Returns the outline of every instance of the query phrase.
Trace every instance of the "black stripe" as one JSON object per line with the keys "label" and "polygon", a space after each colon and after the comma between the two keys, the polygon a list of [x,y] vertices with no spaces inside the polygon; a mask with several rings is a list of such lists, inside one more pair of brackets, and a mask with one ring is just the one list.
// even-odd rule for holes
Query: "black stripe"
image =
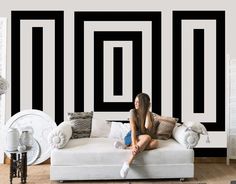
{"label": "black stripe", "polygon": [[55,12],[55,120],[57,124],[62,123],[60,122],[64,121],[64,12]]}
{"label": "black stripe", "polygon": [[32,105],[33,109],[43,110],[43,28],[41,27],[33,27],[32,30]]}
{"label": "black stripe", "polygon": [[74,37],[75,42],[74,55],[74,111],[77,112],[83,112],[84,110],[84,19],[82,15],[77,12],[75,12],[75,18],[74,22],[75,26]]}
{"label": "black stripe", "polygon": [[17,14],[19,13],[13,12],[12,11],[11,18],[11,115],[13,115],[20,111],[20,67],[20,15]]}
{"label": "black stripe", "polygon": [[151,16],[153,16],[152,19],[152,102],[151,107],[152,105],[152,111],[157,113],[158,114],[162,114],[161,106],[162,106],[161,100],[162,98],[162,82],[161,78],[162,74],[162,64],[161,66],[162,58],[162,51],[161,42],[162,38],[161,31],[162,27],[161,26],[161,14],[156,13]]}
{"label": "black stripe", "polygon": [[113,50],[113,57],[114,55],[113,62],[113,76],[114,80],[113,84],[113,94],[116,95],[122,95],[123,93],[123,68],[123,51],[122,47],[114,47]]}
{"label": "black stripe", "polygon": [[182,56],[181,54],[182,50],[181,45],[182,45],[181,40],[182,40],[181,21],[182,17],[177,14],[179,13],[174,11],[173,14],[173,32],[172,30],[173,37],[172,35],[173,41],[173,79],[172,77],[173,85],[172,83],[173,89],[172,88],[173,94],[173,116],[179,118],[180,123],[181,122],[181,118],[182,112],[181,113],[182,104],[181,100],[182,94],[182,83],[181,79],[182,69],[181,67],[182,63],[181,58],[182,60]]}
{"label": "black stripe", "polygon": [[194,65],[193,72],[194,72],[193,76],[194,80],[193,91],[194,102],[193,103],[194,105],[193,110],[194,108],[194,113],[204,113],[204,53],[204,29],[194,29],[193,36],[194,37],[193,44],[194,44],[193,49],[193,61]]}

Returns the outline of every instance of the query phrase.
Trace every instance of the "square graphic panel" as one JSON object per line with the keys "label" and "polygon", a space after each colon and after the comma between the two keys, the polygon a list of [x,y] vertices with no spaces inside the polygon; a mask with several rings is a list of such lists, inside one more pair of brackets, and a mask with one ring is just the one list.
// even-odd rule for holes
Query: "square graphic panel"
{"label": "square graphic panel", "polygon": [[[125,112],[133,107],[133,103],[129,101],[127,102],[123,101],[119,102],[115,101],[105,102],[103,98],[104,94],[103,87],[104,83],[103,74],[104,57],[102,55],[102,50],[103,46],[101,40],[99,47],[96,47],[98,35],[97,32],[106,32],[113,35],[108,41],[133,41],[133,53],[137,46],[136,42],[133,38],[129,36],[125,38],[119,38],[123,33],[132,32],[140,32],[141,45],[139,45],[139,49],[141,49],[141,59],[137,58],[138,53],[132,54],[133,58],[132,64],[135,69],[132,69],[133,77],[138,77],[138,80],[132,79],[132,86],[127,90],[132,91],[132,101],[137,94],[137,93],[146,92],[151,95],[152,103],[152,110],[158,113],[161,113],[161,89],[155,85],[161,86],[161,12],[75,12],[75,92],[75,111],[87,111],[89,110],[109,112]],[[90,67],[93,71],[94,68],[94,75],[91,80],[88,74],[83,71]],[[142,67],[140,68],[138,63],[141,63]],[[91,84],[95,84],[92,87]]]}
{"label": "square graphic panel", "polygon": [[117,40],[121,41],[122,40],[132,40],[133,44],[132,56],[133,60],[133,66],[132,71],[130,71],[133,75],[132,80],[133,78],[133,85],[129,86],[133,92],[133,97],[142,91],[142,32],[94,32],[94,69],[95,67],[94,74],[94,81],[96,81],[94,84],[94,111],[129,111],[133,106],[133,101],[127,102],[104,102],[103,96],[104,92],[104,80],[103,73],[104,63],[103,65],[104,57],[103,55],[104,51],[104,40],[108,41]]}

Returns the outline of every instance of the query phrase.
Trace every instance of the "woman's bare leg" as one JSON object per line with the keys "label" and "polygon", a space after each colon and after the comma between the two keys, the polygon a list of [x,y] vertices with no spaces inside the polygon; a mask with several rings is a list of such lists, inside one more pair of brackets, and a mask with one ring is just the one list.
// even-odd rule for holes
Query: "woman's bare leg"
{"label": "woman's bare leg", "polygon": [[152,139],[148,145],[146,146],[145,150],[149,150],[158,148],[159,144],[157,140],[156,139]]}
{"label": "woman's bare leg", "polygon": [[152,141],[151,137],[148,135],[140,135],[138,139],[137,148],[132,148],[132,153],[128,161],[124,163],[120,171],[120,174],[122,178],[125,178],[128,173],[129,167],[132,163],[137,154],[138,154],[144,150],[149,146],[153,147],[157,145],[155,144],[151,144],[150,146],[150,144]]}
{"label": "woman's bare leg", "polygon": [[138,139],[138,143],[137,143],[139,151],[138,149],[138,152],[136,154],[132,154],[128,161],[128,163],[129,165],[133,163],[132,162],[137,154],[143,151],[150,143],[152,139],[151,138],[149,135],[140,135]]}

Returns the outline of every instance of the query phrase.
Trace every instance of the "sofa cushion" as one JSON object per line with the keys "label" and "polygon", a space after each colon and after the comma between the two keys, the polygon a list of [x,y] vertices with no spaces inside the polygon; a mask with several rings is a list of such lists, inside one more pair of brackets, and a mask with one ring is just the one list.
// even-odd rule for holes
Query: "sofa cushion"
{"label": "sofa cushion", "polygon": [[[51,154],[51,166],[74,166],[78,165],[82,166],[91,165],[120,165],[130,157],[130,149],[117,149],[113,147],[114,140],[107,138],[82,138],[80,139],[71,139],[68,143],[64,148],[60,150],[54,149]],[[156,164],[173,164],[192,163],[193,161],[194,153],[192,149],[187,149],[178,143],[173,139],[166,140],[159,140],[159,148],[157,149],[141,152],[137,157],[133,163],[137,165]]]}
{"label": "sofa cushion", "polygon": [[72,128],[72,137],[70,138],[74,139],[88,137],[90,137],[92,122],[93,112],[76,112],[72,113],[68,113],[68,119],[70,120]]}
{"label": "sofa cushion", "polygon": [[175,126],[177,121],[179,120],[176,118],[165,116],[159,116],[158,114],[158,118],[157,118],[159,122],[159,124],[157,128],[156,135],[157,133],[157,138],[159,139],[166,140],[170,138],[173,130]]}
{"label": "sofa cushion", "polygon": [[92,126],[91,133],[90,137],[93,138],[105,137],[106,138],[108,137],[111,129],[111,122],[109,122],[104,119],[97,118],[93,118],[92,121]]}
{"label": "sofa cushion", "polygon": [[130,125],[129,123],[115,122],[111,122],[111,127],[110,132],[108,138],[114,139],[122,141],[124,140],[124,138],[130,130]]}
{"label": "sofa cushion", "polygon": [[50,132],[48,136],[48,141],[51,147],[53,148],[57,148],[59,149],[64,147],[67,143],[71,137],[72,135],[72,129],[70,123],[65,121],[66,122],[63,122]]}
{"label": "sofa cushion", "polygon": [[92,118],[93,116],[93,111],[89,112],[69,112],[67,115],[68,120],[69,120],[82,119],[80,118],[85,119]]}

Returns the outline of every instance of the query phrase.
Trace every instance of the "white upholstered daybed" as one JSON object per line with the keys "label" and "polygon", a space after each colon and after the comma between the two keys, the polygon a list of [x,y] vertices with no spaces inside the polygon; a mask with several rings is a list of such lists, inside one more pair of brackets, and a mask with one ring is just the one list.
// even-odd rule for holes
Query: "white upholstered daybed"
{"label": "white upholstered daybed", "polygon": [[[91,138],[70,139],[71,133],[71,126],[68,122],[63,122],[50,134],[49,141],[52,146],[56,147],[60,147],[60,149],[56,148],[52,150],[51,155],[50,178],[52,180],[110,180],[121,179],[119,172],[124,161],[128,159],[130,155],[130,150],[126,149],[118,149],[114,148],[113,144],[115,140],[109,137]],[[136,158],[130,169],[126,179],[150,179],[173,178],[194,178],[194,152],[191,148],[195,146],[199,140],[199,136],[197,133],[190,131],[186,131],[186,127],[180,126],[176,126],[172,133],[172,138],[165,140],[159,140],[159,148],[154,150],[145,151]]]}

